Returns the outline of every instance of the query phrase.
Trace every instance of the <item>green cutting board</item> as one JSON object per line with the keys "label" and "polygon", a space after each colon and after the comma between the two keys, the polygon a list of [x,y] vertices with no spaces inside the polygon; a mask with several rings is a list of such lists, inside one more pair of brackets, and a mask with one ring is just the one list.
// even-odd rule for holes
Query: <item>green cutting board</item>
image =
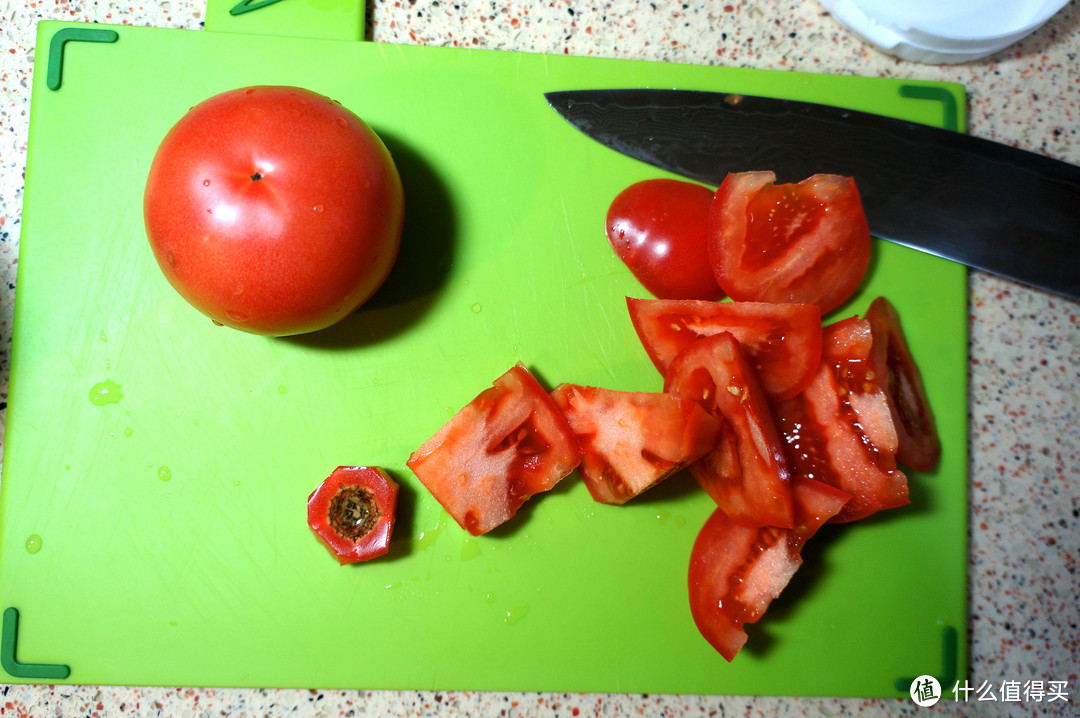
{"label": "green cutting board", "polygon": [[[648,296],[610,251],[603,232],[604,211],[619,189],[660,172],[588,140],[547,106],[541,92],[560,89],[639,86],[711,89],[822,101],[938,125],[962,119],[962,87],[929,83],[459,49],[46,22],[39,26],[0,509],[0,606],[19,609],[17,649],[5,641],[5,670],[31,664],[68,665],[71,683],[882,696],[904,695],[912,677],[930,672],[949,685],[966,671],[966,277],[964,268],[897,246],[877,242],[869,281],[836,317],[862,311],[880,293],[891,298],[901,313],[941,426],[944,458],[933,475],[911,475],[912,505],[855,525],[828,527],[805,549],[805,564],[730,665],[700,637],[688,612],[686,575],[690,546],[713,506],[684,473],[621,508],[594,503],[576,474],[527,504],[517,517],[487,537],[469,538],[404,467],[410,453],[511,364],[521,360],[550,387],[565,381],[630,390],[660,390],[662,382],[632,331],[623,297]],[[159,140],[190,106],[222,90],[268,83],[300,85],[336,98],[369,122],[390,147],[402,173],[408,208],[402,254],[387,284],[367,306],[331,330],[291,339],[262,338],[218,327],[184,303],[157,270],[143,232],[140,195]],[[306,496],[340,464],[381,464],[402,483],[401,514],[390,555],[368,564],[340,567],[305,525]],[[116,42],[66,42],[59,89],[48,89],[46,69],[58,60],[55,33],[67,27],[115,30]],[[10,674],[12,682],[59,680]]]}

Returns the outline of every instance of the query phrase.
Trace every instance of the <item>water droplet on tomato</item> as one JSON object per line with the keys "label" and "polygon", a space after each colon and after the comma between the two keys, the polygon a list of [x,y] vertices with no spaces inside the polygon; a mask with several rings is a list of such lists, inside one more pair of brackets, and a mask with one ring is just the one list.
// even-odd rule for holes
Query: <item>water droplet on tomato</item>
{"label": "water droplet on tomato", "polygon": [[121,386],[110,380],[106,380],[92,386],[89,392],[89,399],[92,404],[99,406],[117,403],[124,397],[120,390]]}
{"label": "water droplet on tomato", "polygon": [[232,320],[236,322],[243,322],[247,321],[248,317],[246,314],[237,310],[227,310],[226,313],[228,317]]}
{"label": "water droplet on tomato", "polygon": [[30,554],[35,554],[39,552],[43,545],[42,537],[37,534],[32,534],[26,539],[25,546],[25,550]]}
{"label": "water droplet on tomato", "polygon": [[209,187],[211,184],[211,180],[209,179],[204,179],[202,183],[204,187]]}
{"label": "water droplet on tomato", "polygon": [[317,204],[313,207],[313,211],[318,214],[322,213],[324,210],[324,206],[321,204]]}
{"label": "water droplet on tomato", "polygon": [[337,118],[336,119],[337,123],[341,125],[343,127],[348,127],[348,123],[346,119],[343,117],[339,117]]}

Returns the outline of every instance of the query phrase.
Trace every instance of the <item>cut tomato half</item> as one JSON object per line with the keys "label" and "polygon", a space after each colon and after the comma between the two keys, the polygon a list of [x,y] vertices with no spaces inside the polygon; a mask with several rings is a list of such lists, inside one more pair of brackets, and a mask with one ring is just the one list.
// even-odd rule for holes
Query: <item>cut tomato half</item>
{"label": "cut tomato half", "polygon": [[832,520],[838,522],[854,521],[880,511],[909,503],[907,477],[896,467],[897,436],[879,374],[870,365],[870,325],[865,320],[854,317],[825,327],[822,363],[808,387],[796,398],[774,404],[778,425],[785,440],[785,450],[793,472],[822,481],[851,494],[852,498]]}
{"label": "cut tomato half", "polygon": [[741,301],[816,303],[824,314],[838,307],[854,293],[862,281],[868,267],[871,248],[869,229],[859,194],[852,178],[820,173],[796,184],[774,184],[776,178],[773,172],[729,173],[715,194],[709,217],[709,255],[718,284],[731,298]]}
{"label": "cut tomato half", "polygon": [[548,491],[578,466],[582,457],[577,441],[566,419],[547,392],[522,364],[518,363],[456,414],[434,435],[409,457],[407,465],[435,498],[466,531],[473,535],[486,533],[511,518],[525,501],[537,493]]}
{"label": "cut tomato half", "polygon": [[628,392],[563,383],[552,392],[553,398],[568,420],[582,450],[582,461],[578,471],[594,499],[603,503],[622,504],[662,481],[714,447],[721,423],[695,402],[664,393]]}
{"label": "cut tomato half", "polygon": [[695,341],[672,361],[665,379],[665,391],[698,402],[708,411],[729,424],[730,430],[722,434],[720,446],[689,467],[689,471],[733,521],[753,526],[774,526],[790,528],[794,523],[788,466],[767,396],[741,346],[728,331]]}
{"label": "cut tomato half", "polygon": [[885,297],[877,297],[870,305],[864,317],[869,322],[873,337],[870,365],[882,384],[898,437],[896,459],[898,463],[915,471],[926,472],[934,468],[940,458],[941,445],[934,417],[919,369],[911,353],[895,307]]}
{"label": "cut tomato half", "polygon": [[387,553],[395,522],[398,485],[382,468],[369,466],[339,466],[309,496],[307,504],[308,523],[315,535],[342,565],[371,559]]}
{"label": "cut tomato half", "polygon": [[824,522],[839,511],[848,498],[848,494],[805,477],[796,477],[794,483],[795,528],[751,527],[735,523],[719,508],[713,513],[699,532],[692,549],[688,573],[689,599],[691,614],[700,633],[728,661],[732,661],[747,639],[743,624],[758,622],[771,602],[783,591],[801,564],[801,548]]}
{"label": "cut tomato half", "polygon": [[809,382],[821,358],[821,310],[814,304],[786,304],[766,302],[719,302],[695,300],[653,300],[627,297],[627,306],[632,323],[648,355],[661,374],[665,374],[675,356],[698,339],[728,331],[737,339],[751,359],[763,387],[773,399],[786,399],[798,394]]}

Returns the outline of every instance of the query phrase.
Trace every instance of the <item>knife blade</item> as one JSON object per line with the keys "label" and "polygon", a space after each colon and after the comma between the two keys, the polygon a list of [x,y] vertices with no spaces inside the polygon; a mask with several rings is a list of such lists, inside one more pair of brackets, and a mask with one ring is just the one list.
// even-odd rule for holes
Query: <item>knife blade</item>
{"label": "knife blade", "polygon": [[796,182],[818,173],[833,173],[855,178],[873,236],[1080,300],[1080,167],[1004,144],[914,122],[809,102],[705,91],[654,89],[604,89],[547,92],[545,96],[552,108],[584,134],[621,153],[691,179],[718,187],[728,172],[773,170],[779,183]]}

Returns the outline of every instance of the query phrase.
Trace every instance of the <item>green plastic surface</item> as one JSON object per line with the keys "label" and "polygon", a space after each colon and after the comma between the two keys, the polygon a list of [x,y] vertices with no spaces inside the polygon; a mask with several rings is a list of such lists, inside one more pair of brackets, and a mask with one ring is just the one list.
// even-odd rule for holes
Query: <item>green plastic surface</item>
{"label": "green plastic surface", "polygon": [[[879,242],[866,288],[835,316],[861,312],[878,293],[894,300],[921,365],[942,433],[943,461],[933,475],[911,475],[912,505],[854,525],[826,527],[804,550],[805,564],[730,665],[699,637],[687,606],[686,571],[690,546],[713,505],[684,473],[621,508],[597,504],[574,475],[491,535],[472,539],[453,523],[404,465],[411,451],[515,361],[521,360],[550,387],[565,381],[631,390],[660,390],[662,382],[633,333],[623,297],[647,295],[612,253],[602,231],[607,204],[625,185],[663,173],[592,142],[547,107],[541,92],[559,89],[641,86],[710,89],[821,101],[940,125],[942,102],[901,96],[901,81],[554,56],[122,27],[114,45],[69,45],[62,89],[51,93],[35,71],[0,515],[0,607],[16,606],[25,620],[19,652],[39,662],[68,664],[73,683],[826,695],[903,695],[897,679],[939,671],[950,656],[957,676],[966,674],[966,641],[950,647],[943,636],[966,636],[966,268]],[[399,164],[408,200],[403,252],[388,283],[368,305],[336,327],[304,338],[269,339],[214,326],[170,289],[154,262],[142,228],[141,195],[150,160],[163,135],[189,107],[219,91],[261,82],[302,85],[340,100],[379,131]],[[338,464],[382,464],[401,484],[400,517],[390,555],[367,564],[340,567],[305,523],[305,498]],[[36,67],[45,68],[50,38],[64,24],[41,24]],[[962,87],[924,84],[962,99]]]}
{"label": "green plastic surface", "polygon": [[[207,0],[205,29],[222,32],[355,41],[364,39],[366,3],[354,0]],[[233,60],[247,61],[251,58],[234,58]]]}

